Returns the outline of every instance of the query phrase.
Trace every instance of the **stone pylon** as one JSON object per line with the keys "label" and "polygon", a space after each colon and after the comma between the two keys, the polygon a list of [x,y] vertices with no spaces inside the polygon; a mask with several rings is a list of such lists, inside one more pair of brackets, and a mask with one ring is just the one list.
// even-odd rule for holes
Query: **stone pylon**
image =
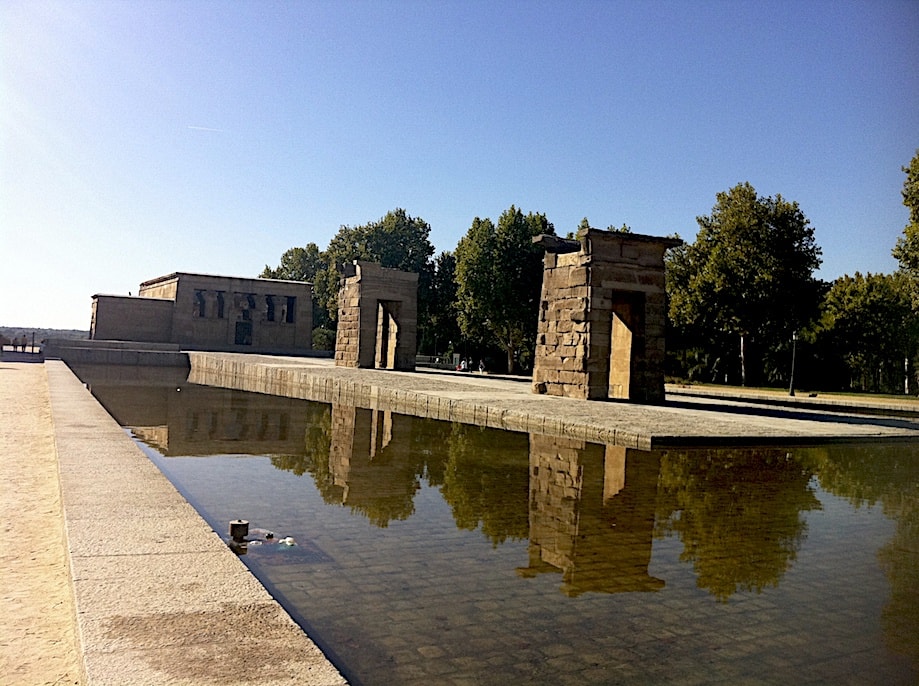
{"label": "stone pylon", "polygon": [[666,309],[664,255],[667,249],[682,244],[681,240],[619,232],[583,228],[575,241],[546,235],[533,239],[546,249],[533,378],[533,392],[584,399],[620,399],[646,403],[658,403],[664,400],[664,373]]}

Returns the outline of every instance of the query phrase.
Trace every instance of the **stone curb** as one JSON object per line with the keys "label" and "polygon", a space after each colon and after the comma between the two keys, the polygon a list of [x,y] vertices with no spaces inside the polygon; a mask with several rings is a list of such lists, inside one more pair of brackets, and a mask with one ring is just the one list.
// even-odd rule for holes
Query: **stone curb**
{"label": "stone curb", "polygon": [[338,686],[347,682],[308,637],[98,403],[62,361],[46,363],[79,637],[87,684],[304,684],[311,686]]}

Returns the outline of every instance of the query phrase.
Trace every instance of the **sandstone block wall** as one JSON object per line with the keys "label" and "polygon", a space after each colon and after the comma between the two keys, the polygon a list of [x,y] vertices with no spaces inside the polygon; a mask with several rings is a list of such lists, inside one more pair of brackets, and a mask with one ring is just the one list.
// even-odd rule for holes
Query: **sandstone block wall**
{"label": "sandstone block wall", "polygon": [[141,283],[138,297],[94,295],[91,338],[99,340],[119,340],[145,342],[171,342],[188,349],[233,350],[252,352],[306,352],[312,349],[312,287],[309,283],[266,279],[252,279],[184,273],[175,273]]}
{"label": "sandstone block wall", "polygon": [[664,397],[665,318],[666,312],[663,256],[667,248],[679,244],[677,240],[589,229],[579,233],[577,247],[570,245],[571,252],[548,252],[545,258],[533,380],[535,392],[585,399],[621,398],[641,402],[661,402]]}
{"label": "sandstone block wall", "polygon": [[158,343],[169,343],[172,337],[172,325],[173,301],[168,299],[150,298],[135,298],[97,294],[93,296],[90,335],[90,339],[120,341],[142,341]]}
{"label": "sandstone block wall", "polygon": [[335,356],[336,366],[414,370],[417,347],[417,296],[418,274],[385,268],[375,263],[356,261],[348,270],[343,278],[339,294],[338,325]]}

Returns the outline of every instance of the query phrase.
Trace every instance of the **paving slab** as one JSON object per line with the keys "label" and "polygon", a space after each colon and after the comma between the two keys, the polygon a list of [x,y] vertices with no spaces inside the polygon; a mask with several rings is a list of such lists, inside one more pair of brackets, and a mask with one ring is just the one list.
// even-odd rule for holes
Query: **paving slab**
{"label": "paving slab", "polygon": [[183,498],[62,362],[48,361],[46,366],[79,637],[86,684],[265,684],[295,683],[319,686],[344,685],[345,680],[297,624],[267,592],[223,541]]}

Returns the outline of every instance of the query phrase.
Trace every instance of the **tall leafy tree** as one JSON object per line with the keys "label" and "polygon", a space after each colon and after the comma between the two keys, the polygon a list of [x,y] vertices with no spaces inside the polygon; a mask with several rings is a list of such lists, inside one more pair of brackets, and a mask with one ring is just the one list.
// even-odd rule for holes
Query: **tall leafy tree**
{"label": "tall leafy tree", "polygon": [[543,250],[533,244],[532,238],[541,234],[555,234],[554,228],[544,214],[529,213],[525,215],[513,205],[499,217],[497,226],[489,219],[475,218],[469,230],[459,243],[456,250],[457,301],[460,327],[464,335],[484,344],[496,344],[506,351],[508,372],[514,372],[517,356],[534,348],[542,279]]}
{"label": "tall leafy tree", "polygon": [[919,278],[919,149],[907,168],[903,167],[906,177],[902,191],[903,203],[909,210],[909,221],[903,231],[903,235],[899,238],[893,252],[893,256],[899,261],[900,269],[914,277]]}
{"label": "tall leafy tree", "polygon": [[427,336],[421,343],[422,348],[436,354],[445,351],[451,342],[459,343],[460,335],[457,310],[456,257],[452,252],[442,252],[435,258],[429,300],[430,309],[426,317],[429,325],[424,330]]}
{"label": "tall leafy tree", "polygon": [[913,360],[919,345],[919,318],[912,308],[910,277],[903,273],[889,275],[856,273],[854,277],[847,275],[834,281],[824,301],[820,337],[845,364],[849,374],[848,388],[865,391],[897,391],[903,388],[905,360]]}
{"label": "tall leafy tree", "polygon": [[[384,267],[419,273],[419,313],[425,312],[433,267],[431,258],[435,250],[429,239],[430,225],[421,218],[409,216],[404,209],[397,208],[378,220],[357,227],[341,226],[337,234],[333,237],[324,253],[327,270],[315,281],[316,299],[324,306],[331,320],[337,320],[337,302],[340,271],[344,265],[358,259],[380,263]],[[423,335],[424,322],[423,317],[419,317],[419,333]]]}
{"label": "tall leafy tree", "polygon": [[314,243],[310,243],[303,247],[297,247],[291,248],[283,253],[278,267],[272,268],[266,265],[259,278],[279,279],[312,282],[318,272],[324,269],[325,265],[319,247]]}
{"label": "tall leafy tree", "polygon": [[697,217],[699,231],[694,242],[681,251],[673,251],[668,267],[676,272],[668,279],[670,316],[674,324],[694,333],[697,339],[714,341],[716,348],[732,338],[739,352],[740,383],[747,383],[748,372],[762,372],[750,348],[786,345],[791,336],[815,317],[819,301],[819,283],[812,273],[819,267],[821,251],[815,241],[813,229],[796,202],[787,201],[781,196],[761,198],[750,184],[745,182],[717,195],[711,215]]}

